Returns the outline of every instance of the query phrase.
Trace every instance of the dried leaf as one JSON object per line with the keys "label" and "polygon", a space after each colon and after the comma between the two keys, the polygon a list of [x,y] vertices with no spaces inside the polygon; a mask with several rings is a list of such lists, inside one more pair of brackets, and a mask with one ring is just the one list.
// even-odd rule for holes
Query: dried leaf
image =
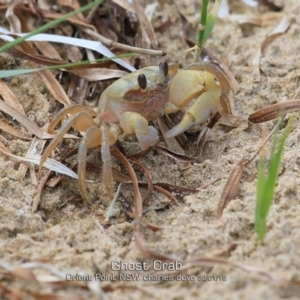
{"label": "dried leaf", "polygon": [[22,133],[20,130],[16,129],[8,124],[2,121],[0,121],[0,129],[16,137],[26,140],[32,140],[32,136],[30,134],[26,133]]}
{"label": "dried leaf", "polygon": [[[88,23],[83,19],[79,18],[78,16],[74,16],[74,17],[67,18],[69,22],[82,27],[92,29],[90,30],[95,30],[94,26]],[[52,20],[60,18],[64,16],[64,14],[50,11],[45,10],[41,10],[41,11],[46,19]]]}
{"label": "dried leaf", "polygon": [[[59,162],[55,160],[49,158],[44,162],[44,167],[56,172],[67,175],[73,178],[78,179],[78,177],[76,173],[75,173],[70,169]],[[39,166],[41,157],[40,155],[29,155],[25,157],[16,156],[9,151],[1,141],[0,143],[0,152],[11,157],[16,160],[22,162],[32,163]]]}
{"label": "dried leaf", "polygon": [[[165,138],[165,134],[169,129],[166,124],[163,118],[159,116],[158,121],[159,127],[165,142],[167,146],[170,150],[180,154],[185,155],[184,150],[183,150],[175,137],[169,138]],[[175,160],[175,161],[178,166],[180,170],[184,170],[189,168],[191,166],[190,162],[184,162],[177,160]]]}
{"label": "dried leaf", "polygon": [[[45,41],[50,42],[61,43],[81,47],[95,51],[107,57],[115,57],[115,54],[112,52],[104,45],[99,41],[92,41],[92,40],[76,38],[58,35],[46,34],[38,34],[29,38],[28,41]],[[7,41],[15,40],[9,35],[7,35],[11,33],[4,28],[0,26],[0,39]],[[112,58],[114,61],[130,71],[135,71],[135,68],[121,59],[117,58]],[[97,38],[99,36],[93,30],[87,31],[87,32],[96,34]],[[26,34],[17,34],[17,36],[23,36]]]}
{"label": "dried leaf", "polygon": [[146,206],[149,202],[151,198],[153,192],[153,188],[152,177],[149,171],[148,170],[141,162],[134,158],[130,158],[132,159],[128,160],[134,163],[142,170],[145,175],[147,179],[147,193],[144,199],[143,200],[143,205],[145,205]]}
{"label": "dried leaf", "polygon": [[253,122],[254,123],[261,123],[275,119],[285,114],[293,112],[298,112],[300,109],[300,99],[296,99],[294,100],[281,102],[273,105],[268,106],[249,115],[249,121]]}
{"label": "dried leaf", "polygon": [[287,17],[284,17],[272,32],[265,37],[267,38],[265,38],[252,61],[252,65],[255,69],[254,70],[254,81],[259,83],[260,79],[260,58],[265,47],[273,40],[280,35],[286,32],[290,26],[291,24]]}
{"label": "dried leaf", "polygon": [[181,199],[183,199],[185,196],[199,192],[199,190],[197,189],[193,189],[180,186],[170,184],[166,183],[158,182],[154,184],[157,186],[159,186],[172,193],[176,195],[175,196]]}
{"label": "dried leaf", "polygon": [[[0,110],[1,110],[8,114],[22,124],[30,133],[35,135],[41,139],[51,139],[55,137],[55,135],[49,134],[40,129],[39,127],[25,116],[15,109],[7,104],[3,101],[0,100]],[[68,138],[79,139],[77,136],[66,134],[63,138]]]}
{"label": "dried leaf", "polygon": [[127,10],[135,14],[136,14],[139,19],[142,29],[144,35],[146,34],[146,38],[145,36],[143,36],[143,40],[150,40],[150,41],[153,46],[157,46],[157,41],[155,35],[154,30],[149,20],[148,19],[146,14],[144,10],[140,4],[136,1],[128,1],[116,0],[112,0],[112,1],[120,6],[126,10]]}
{"label": "dried leaf", "polygon": [[218,206],[217,212],[217,216],[219,219],[222,215],[224,209],[228,204],[234,197],[236,194],[241,178],[245,166],[248,162],[248,159],[243,158],[236,166],[235,166],[230,175],[224,187]]}
{"label": "dried leaf", "polygon": [[131,165],[124,155],[116,148],[115,147],[111,147],[111,152],[113,156],[117,159],[123,164],[124,164],[131,178],[133,184],[134,194],[134,219],[136,222],[136,227],[138,224],[138,220],[141,218],[143,210],[143,204],[142,200],[138,186],[138,181],[135,173]]}
{"label": "dried leaf", "polygon": [[37,211],[41,198],[41,194],[44,187],[51,173],[51,171],[47,171],[47,172],[43,177],[39,184],[38,188],[32,202],[32,213],[35,213]]}
{"label": "dried leaf", "polygon": [[12,107],[24,115],[25,115],[24,109],[16,97],[7,85],[3,80],[0,80],[0,93],[4,101],[6,102]]}
{"label": "dried leaf", "polygon": [[210,132],[210,128],[204,126],[201,130],[198,137],[197,144],[197,149],[195,153],[194,153],[192,157],[195,159],[199,158],[201,156],[203,148],[208,138],[208,136]]}
{"label": "dried leaf", "polygon": [[[44,71],[39,71],[37,72],[38,74],[41,78],[48,89],[55,99],[61,103],[66,106],[70,106],[72,104],[71,103],[63,88],[62,87],[55,78],[52,73],[48,70],[42,70]],[[24,51],[28,52],[32,55],[37,55],[37,53],[27,42],[23,42],[21,45]],[[36,67],[40,67],[34,63],[31,63]]]}
{"label": "dried leaf", "polygon": [[10,271],[10,272],[12,275],[24,280],[31,282],[35,282],[36,283],[37,281],[33,272],[31,269],[24,268],[20,267],[17,267],[11,270]]}
{"label": "dried leaf", "polygon": [[13,1],[8,7],[5,14],[6,19],[9,23],[11,32],[15,33],[19,33],[22,32],[21,25],[19,18],[15,15],[14,10],[16,6],[22,3],[22,1],[20,0],[16,0],[18,1]]}
{"label": "dried leaf", "polygon": [[175,197],[168,191],[162,187],[157,184],[154,184],[153,187],[153,189],[160,193],[164,195],[168,198],[174,203],[177,205],[178,203],[176,197]]}
{"label": "dried leaf", "polygon": [[[58,4],[62,6],[65,6],[71,8],[72,10],[76,10],[80,8],[81,7],[78,1],[76,0],[58,0]],[[82,13],[80,13],[75,16],[77,17],[83,20],[83,22],[84,20],[85,22],[84,17]]]}
{"label": "dried leaf", "polygon": [[92,69],[88,69],[74,70],[75,69],[65,70],[71,73],[79,76],[89,81],[97,81],[110,79],[123,77],[124,76],[129,73],[121,70],[110,69],[104,68],[96,68]]}
{"label": "dried leaf", "polygon": [[[44,146],[46,142],[45,140],[41,140],[36,137],[34,137],[29,148],[28,149],[26,154],[25,157],[32,155],[39,154],[43,151]],[[28,164],[21,164],[19,168],[19,173],[21,178],[23,179],[25,176],[28,169]],[[30,168],[30,172],[33,184],[37,185],[36,177],[33,168]]]}
{"label": "dried leaf", "polygon": [[282,10],[283,8],[283,7],[276,5],[273,1],[269,0],[258,0],[260,4],[267,6],[270,10],[277,11],[277,12]]}
{"label": "dried leaf", "polygon": [[244,15],[234,14],[233,14],[229,16],[229,20],[236,22],[242,25],[245,24],[249,24],[261,27],[263,27],[267,26],[275,20],[277,20],[279,16],[278,13],[272,13],[267,13],[260,15],[250,15],[252,14],[247,15],[243,14]]}
{"label": "dried leaf", "polygon": [[182,154],[174,152],[165,147],[156,145],[157,146],[154,146],[157,151],[166,155],[176,160],[183,162],[192,162],[196,159],[193,157],[192,157]]}

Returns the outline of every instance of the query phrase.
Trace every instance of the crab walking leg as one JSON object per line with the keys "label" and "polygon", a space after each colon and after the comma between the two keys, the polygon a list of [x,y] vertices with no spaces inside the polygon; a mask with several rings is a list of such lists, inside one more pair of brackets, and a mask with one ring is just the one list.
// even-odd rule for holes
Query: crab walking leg
{"label": "crab walking leg", "polygon": [[62,109],[57,116],[52,122],[49,126],[47,131],[49,132],[47,133],[55,133],[56,131],[54,129],[58,123],[64,119],[67,114],[71,114],[74,115],[80,112],[84,112],[88,113],[91,117],[94,117],[98,114],[92,110],[82,105],[73,105],[73,106]]}
{"label": "crab walking leg", "polygon": [[194,103],[191,106],[185,113],[180,123],[165,133],[165,137],[168,138],[174,137],[187,130],[195,124],[199,124],[203,123],[213,114],[219,109],[220,101],[220,96],[218,92],[212,91],[206,91],[198,97]]}
{"label": "crab walking leg", "polygon": [[103,124],[100,128],[101,134],[101,155],[103,166],[103,183],[104,183],[110,198],[113,199],[112,188],[113,179],[112,172],[111,156],[110,147],[112,145],[115,143],[119,135],[117,131],[110,131],[107,125]]}
{"label": "crab walking leg", "polygon": [[139,141],[142,150],[144,150],[157,143],[159,139],[157,131],[153,126],[148,126],[148,122],[147,119],[142,116],[138,113],[134,112],[125,112],[123,113],[122,113],[119,119],[120,121],[120,125],[126,134],[127,133],[135,133]]}
{"label": "crab walking leg", "polygon": [[93,148],[100,145],[102,136],[100,129],[95,126],[91,126],[86,132],[83,136],[83,137],[79,145],[78,152],[78,184],[80,193],[82,197],[86,202],[86,203],[91,204],[91,202],[88,198],[86,191],[85,185],[86,171],[86,163],[87,149],[89,148]]}
{"label": "crab walking leg", "polygon": [[90,114],[86,112],[79,112],[71,117],[67,120],[66,120],[58,131],[57,136],[53,138],[51,142],[46,149],[41,158],[41,159],[38,172],[41,174],[41,170],[43,165],[45,161],[49,156],[54,148],[62,141],[63,137],[68,130],[72,127],[80,131],[86,131],[89,127],[93,126],[97,125],[96,124]]}

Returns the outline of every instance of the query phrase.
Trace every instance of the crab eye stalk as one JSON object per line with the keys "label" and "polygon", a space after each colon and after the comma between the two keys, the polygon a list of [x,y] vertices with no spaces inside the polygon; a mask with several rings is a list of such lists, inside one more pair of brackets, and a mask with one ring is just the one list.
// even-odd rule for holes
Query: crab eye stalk
{"label": "crab eye stalk", "polygon": [[165,77],[167,76],[168,72],[168,65],[166,61],[162,61],[159,63],[159,67],[163,73]]}
{"label": "crab eye stalk", "polygon": [[138,77],[138,83],[140,88],[145,89],[146,89],[147,85],[147,83],[146,76],[142,73],[143,74],[139,74]]}

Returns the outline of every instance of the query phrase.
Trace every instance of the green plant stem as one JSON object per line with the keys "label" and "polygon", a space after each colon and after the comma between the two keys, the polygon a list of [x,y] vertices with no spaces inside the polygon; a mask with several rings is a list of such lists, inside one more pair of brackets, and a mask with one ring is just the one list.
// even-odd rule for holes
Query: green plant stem
{"label": "green plant stem", "polygon": [[206,29],[207,12],[208,0],[202,0],[201,11],[201,15],[198,33],[198,37],[197,42],[195,46],[195,51],[193,59],[193,63],[194,63],[198,62],[201,54],[201,51],[204,39],[205,27]]}
{"label": "green plant stem", "polygon": [[6,44],[1,47],[0,48],[0,53],[2,53],[18,45],[30,37],[43,32],[50,28],[50,27],[55,26],[71,17],[72,17],[91,8],[104,2],[104,0],[97,0],[84,6],[77,10],[71,12],[58,19],[56,19],[48,23],[47,23],[40,27],[36,29],[21,37],[19,37],[13,41]]}

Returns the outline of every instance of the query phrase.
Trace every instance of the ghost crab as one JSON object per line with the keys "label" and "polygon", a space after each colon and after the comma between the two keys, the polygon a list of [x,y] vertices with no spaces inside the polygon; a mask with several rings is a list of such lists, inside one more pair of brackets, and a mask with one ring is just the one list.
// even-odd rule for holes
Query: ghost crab
{"label": "ghost crab", "polygon": [[[81,105],[75,105],[62,109],[49,126],[48,133],[57,134],[48,146],[42,156],[39,167],[39,174],[45,161],[66,133],[71,127],[84,133],[80,142],[78,152],[78,182],[80,194],[86,202],[90,203],[85,189],[86,161],[87,149],[101,146],[101,153],[103,165],[103,180],[107,187],[112,184],[112,172],[110,148],[117,140],[122,131],[126,133],[135,133],[142,149],[146,149],[158,142],[159,137],[156,129],[148,124],[149,121],[166,114],[174,113],[180,110],[185,110],[181,122],[165,134],[166,138],[173,137],[185,131],[196,124],[202,124],[212,115],[217,112],[220,106],[220,99],[222,92],[221,85],[215,70],[207,66],[195,64],[183,70],[176,69],[168,75],[168,66],[166,62],[162,62],[157,66],[147,67],[131,73],[116,81],[105,90],[100,97],[98,109],[93,110]],[[72,115],[62,125],[58,131],[55,130],[56,125],[65,119],[68,114]]]}

